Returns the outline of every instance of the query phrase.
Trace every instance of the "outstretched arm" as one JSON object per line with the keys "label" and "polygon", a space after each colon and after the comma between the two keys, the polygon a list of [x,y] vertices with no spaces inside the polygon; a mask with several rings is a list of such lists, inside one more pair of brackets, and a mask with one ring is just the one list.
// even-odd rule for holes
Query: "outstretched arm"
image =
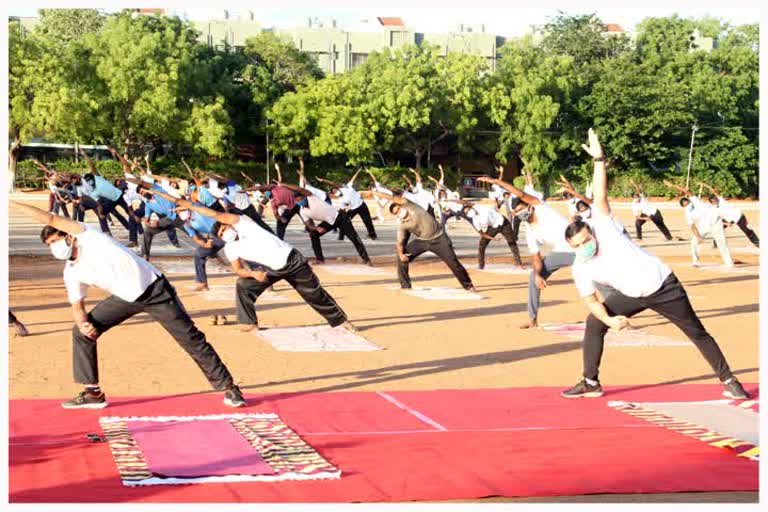
{"label": "outstretched arm", "polygon": [[582,144],[582,148],[592,157],[594,162],[593,183],[593,191],[594,199],[593,206],[596,210],[605,215],[610,215],[611,211],[608,201],[607,192],[607,179],[604,153],[599,141],[598,137],[594,129],[590,128],[588,132],[588,144]]}
{"label": "outstretched arm", "polygon": [[107,146],[108,149],[113,156],[120,161],[123,167],[124,172],[130,173],[131,169],[131,165],[123,156],[119,154],[115,148],[111,146]]}
{"label": "outstretched arm", "polygon": [[412,168],[409,168],[409,171],[413,173],[415,175],[417,184],[418,183],[421,183],[422,179],[420,174],[419,171]]}
{"label": "outstretched arm", "polygon": [[30,205],[15,201],[9,201],[29,216],[37,220],[43,224],[52,226],[61,231],[74,235],[83,233],[85,230],[81,224],[77,222],[64,217],[49,213],[39,208]]}
{"label": "outstretched arm", "polygon": [[523,201],[528,204],[534,205],[542,203],[539,199],[531,195],[509,183],[505,182],[501,180],[483,176],[476,179],[481,182],[485,182],[498,185],[510,192],[518,196]]}
{"label": "outstretched arm", "polygon": [[310,191],[304,188],[300,187],[296,185],[279,182],[278,184],[285,187],[306,197],[309,197],[313,195]]}
{"label": "outstretched arm", "polygon": [[703,182],[700,182],[700,186],[707,188],[710,191],[715,195],[718,196],[720,196],[720,194],[715,187],[714,187]]}
{"label": "outstretched arm", "polygon": [[353,186],[355,181],[362,170],[362,168],[358,169],[349,181],[348,183]]}
{"label": "outstretched arm", "polygon": [[633,187],[635,190],[637,194],[642,194],[642,190],[636,182],[631,178],[630,179],[630,183]]}
{"label": "outstretched arm", "polygon": [[370,194],[376,197],[378,197],[399,205],[406,205],[408,201],[404,198],[400,196],[396,195],[391,195],[380,192],[375,190],[370,192]]}
{"label": "outstretched arm", "polygon": [[444,184],[444,180],[445,176],[444,171],[442,164],[438,164],[438,167],[440,174],[439,184]]}
{"label": "outstretched arm", "polygon": [[200,213],[206,216],[210,217],[223,224],[233,225],[237,223],[241,217],[240,215],[236,214],[221,212],[202,206],[193,204],[191,201],[177,198],[176,203],[178,207],[183,208]]}
{"label": "outstretched arm", "polygon": [[279,164],[275,162],[274,166],[277,173],[277,180],[278,182],[282,182],[282,176]]}
{"label": "outstretched arm", "polygon": [[560,175],[560,180],[562,185],[565,190],[575,197],[589,205],[592,205],[593,200],[588,198],[584,195],[577,191],[573,185],[562,175]]}
{"label": "outstretched arm", "polygon": [[407,182],[409,187],[413,188],[413,184],[407,176],[408,175],[403,175],[403,177],[406,181]]}
{"label": "outstretched arm", "polygon": [[334,188],[341,188],[344,186],[339,183],[324,178],[316,177],[315,179],[330,186]]}
{"label": "outstretched arm", "polygon": [[684,187],[680,186],[677,185],[667,180],[664,180],[664,184],[679,191],[682,194],[688,196],[693,196],[694,194],[688,189]]}
{"label": "outstretched arm", "polygon": [[255,181],[244,173],[243,171],[240,171],[240,173],[245,179],[246,180],[252,184],[255,184]]}
{"label": "outstretched arm", "polygon": [[99,175],[99,173],[90,157],[87,154],[81,147],[79,151],[83,157],[86,161],[88,166],[91,173],[95,175]]}

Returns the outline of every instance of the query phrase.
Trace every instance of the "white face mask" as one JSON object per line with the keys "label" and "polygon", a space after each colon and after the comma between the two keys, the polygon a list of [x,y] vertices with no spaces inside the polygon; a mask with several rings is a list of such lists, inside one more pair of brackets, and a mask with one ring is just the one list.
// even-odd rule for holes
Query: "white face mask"
{"label": "white face mask", "polygon": [[177,213],[180,219],[184,222],[185,222],[190,219],[191,215],[190,211],[188,210],[184,210]]}
{"label": "white face mask", "polygon": [[50,244],[51,254],[56,258],[60,260],[68,260],[72,257],[73,247],[68,244],[65,237]]}
{"label": "white face mask", "polygon": [[591,217],[591,213],[592,213],[591,209],[589,209],[579,212],[579,216],[583,219],[590,219]]}
{"label": "white face mask", "polygon": [[235,230],[231,228],[227,228],[224,232],[221,237],[221,239],[226,243],[233,242],[237,239],[237,234]]}
{"label": "white face mask", "polygon": [[401,207],[397,214],[397,218],[400,220],[404,220],[407,215],[408,215],[408,211],[406,208],[402,207]]}

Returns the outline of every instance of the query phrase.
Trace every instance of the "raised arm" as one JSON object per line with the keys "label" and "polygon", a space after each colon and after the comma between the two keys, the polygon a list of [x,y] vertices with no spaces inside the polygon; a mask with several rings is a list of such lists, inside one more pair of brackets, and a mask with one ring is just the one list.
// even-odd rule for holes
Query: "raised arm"
{"label": "raised arm", "polygon": [[252,184],[255,184],[255,181],[244,173],[243,171],[240,171],[240,173],[245,179],[246,180]]}
{"label": "raised arm", "polygon": [[274,166],[277,173],[277,180],[278,182],[282,182],[282,175],[279,164],[276,161],[274,165]]}
{"label": "raised arm", "polygon": [[440,173],[440,177],[439,182],[441,184],[445,183],[444,182],[445,175],[444,170],[442,164],[438,164],[438,169]]}
{"label": "raised arm", "polygon": [[409,187],[413,188],[413,184],[410,180],[407,175],[403,175],[403,177],[406,181],[407,182]]}
{"label": "raised arm", "polygon": [[679,191],[682,194],[688,196],[693,196],[693,193],[688,189],[684,187],[680,186],[677,185],[667,180],[664,180],[664,184]]}
{"label": "raised arm", "polygon": [[85,230],[81,224],[77,222],[64,217],[49,213],[39,208],[30,205],[15,201],[9,201],[29,216],[37,220],[41,223],[46,225],[50,225],[59,230],[74,235],[83,233]]}
{"label": "raised arm", "polygon": [[124,172],[130,172],[132,168],[131,164],[113,147],[108,145],[107,147],[110,152],[114,157],[120,161],[123,167]]}
{"label": "raised arm", "polygon": [[597,135],[594,129],[590,128],[588,132],[588,144],[582,144],[582,148],[593,158],[594,165],[593,180],[593,193],[594,197],[593,208],[605,215],[610,215],[611,211],[608,201],[607,192],[607,179],[605,161],[605,156]]}
{"label": "raised arm", "polygon": [[358,169],[349,181],[348,183],[351,185],[354,185],[354,183],[358,176],[362,170],[362,168]]}
{"label": "raised arm", "polygon": [[95,175],[99,175],[99,173],[94,164],[92,160],[82,148],[80,148],[79,151],[80,153],[86,161],[88,166],[91,173]]}
{"label": "raised arm", "polygon": [[720,194],[716,188],[703,182],[700,182],[700,186],[701,186],[707,189],[717,196],[720,196]]}
{"label": "raised arm", "polygon": [[562,175],[560,175],[560,181],[565,191],[569,192],[570,194],[589,205],[592,205],[593,200],[588,198],[584,195],[577,191],[575,187]]}
{"label": "raised arm", "polygon": [[317,181],[324,183],[334,188],[339,188],[339,189],[343,187],[343,185],[334,181],[319,177],[316,177]]}
{"label": "raised arm", "polygon": [[639,186],[634,180],[635,179],[630,178],[630,183],[633,187],[635,190],[637,194],[642,194],[642,190]]}
{"label": "raised arm", "polygon": [[195,211],[204,215],[210,217],[223,224],[233,225],[237,223],[241,216],[237,214],[222,212],[199,205],[195,205],[191,201],[183,199],[177,199],[176,201],[177,207]]}
{"label": "raised arm", "polygon": [[514,185],[501,180],[483,176],[478,178],[478,181],[487,183],[496,184],[519,197],[523,201],[528,204],[534,205],[542,203],[539,199],[514,186]]}
{"label": "raised arm", "polygon": [[285,187],[306,197],[309,197],[313,195],[310,191],[304,188],[300,187],[296,185],[279,182],[278,185],[280,185]]}
{"label": "raised arm", "polygon": [[415,175],[417,183],[421,183],[422,179],[420,174],[418,170],[411,168],[409,168],[409,171],[413,173]]}
{"label": "raised arm", "polygon": [[401,196],[395,195],[396,194],[391,195],[387,194],[377,191],[373,190],[374,191],[370,191],[370,194],[376,197],[378,197],[399,205],[405,205],[409,202]]}

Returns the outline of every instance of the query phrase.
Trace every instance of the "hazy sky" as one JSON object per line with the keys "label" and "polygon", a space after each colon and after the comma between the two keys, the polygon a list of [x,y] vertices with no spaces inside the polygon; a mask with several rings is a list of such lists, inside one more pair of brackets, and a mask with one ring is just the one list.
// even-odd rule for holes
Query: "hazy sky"
{"label": "hazy sky", "polygon": [[[572,2],[579,7],[571,7],[567,4],[537,0],[537,8],[498,7],[499,3],[478,1],[467,2],[435,1],[409,2],[398,8],[398,1],[386,2],[387,7],[366,6],[377,3],[358,0],[351,2],[289,2],[276,0],[271,2],[226,3],[219,9],[196,7],[194,2],[173,2],[168,10],[188,19],[222,18],[224,8],[236,15],[251,10],[256,20],[266,27],[288,28],[307,24],[307,17],[336,18],[341,27],[353,29],[361,19],[374,19],[378,16],[400,16],[411,29],[422,32],[443,32],[454,29],[458,23],[473,24],[485,24],[487,32],[508,36],[518,35],[526,31],[530,25],[545,23],[561,9],[569,14],[596,13],[605,22],[618,23],[628,30],[645,17],[677,14],[683,17],[698,17],[710,15],[738,24],[759,21],[759,10],[753,7],[738,7],[739,2],[729,2],[730,8],[722,8],[723,2],[663,2],[645,1],[642,8],[633,7],[627,8],[615,7],[620,2]],[[16,7],[8,6],[8,14],[18,16],[36,16],[38,7],[20,7],[16,2]],[[103,2],[96,4],[83,2],[82,7],[101,7],[108,11],[116,10],[121,4],[114,2]],[[172,2],[147,2],[148,6],[168,5]],[[475,7],[467,8],[469,2]],[[282,7],[275,8],[276,3]],[[416,8],[408,6],[420,5]]]}

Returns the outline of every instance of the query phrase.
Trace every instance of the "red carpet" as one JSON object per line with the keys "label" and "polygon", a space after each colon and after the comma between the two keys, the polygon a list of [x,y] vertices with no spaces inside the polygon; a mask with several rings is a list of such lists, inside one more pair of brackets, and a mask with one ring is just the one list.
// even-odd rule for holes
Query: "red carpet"
{"label": "red carpet", "polygon": [[[317,481],[249,482],[123,487],[107,443],[89,443],[86,433],[101,433],[98,416],[196,415],[234,412],[222,404],[220,394],[127,398],[110,397],[110,406],[103,410],[63,410],[57,400],[11,400],[10,405],[10,469],[9,492],[11,502],[352,502],[459,499],[489,496],[545,496],[602,493],[650,493],[696,491],[753,491],[758,489],[758,463],[607,407],[608,400],[647,401],[686,401],[719,399],[721,385],[630,386],[610,388],[601,399],[566,400],[559,396],[560,387],[386,392],[290,393],[246,396],[252,405],[236,412],[274,412],[343,474],[340,479]],[[747,390],[757,394],[757,385],[746,385]]]}

